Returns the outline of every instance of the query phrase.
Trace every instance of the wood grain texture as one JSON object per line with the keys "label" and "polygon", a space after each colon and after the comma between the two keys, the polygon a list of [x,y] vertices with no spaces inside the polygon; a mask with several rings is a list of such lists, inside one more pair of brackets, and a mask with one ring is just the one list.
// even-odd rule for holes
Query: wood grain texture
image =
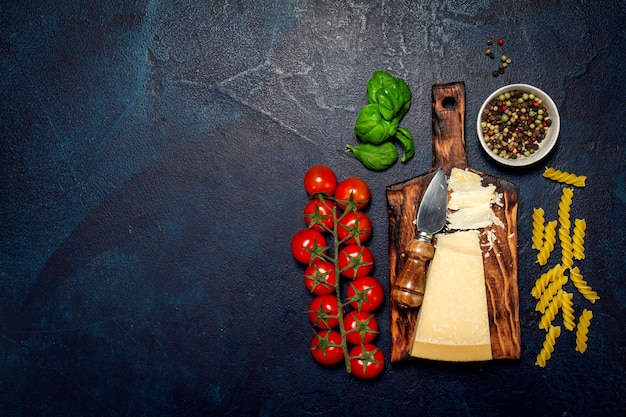
{"label": "wood grain texture", "polygon": [[[519,318],[519,305],[517,245],[517,191],[513,184],[505,180],[488,175],[468,167],[464,132],[465,112],[465,91],[463,83],[435,84],[432,89],[433,167],[428,172],[404,182],[388,186],[386,191],[388,204],[389,230],[390,284],[391,287],[405,262],[404,248],[414,238],[416,230],[413,222],[424,194],[437,169],[443,168],[448,177],[453,167],[469,170],[483,176],[483,185],[492,184],[496,186],[496,191],[502,195],[502,207],[494,206],[494,212],[505,227],[491,226],[491,230],[495,233],[496,241],[490,246],[485,233],[480,233],[483,254],[493,359],[519,359],[521,354],[521,342]],[[392,362],[408,360],[418,309],[401,309],[390,299],[390,326],[392,347],[391,358]]]}

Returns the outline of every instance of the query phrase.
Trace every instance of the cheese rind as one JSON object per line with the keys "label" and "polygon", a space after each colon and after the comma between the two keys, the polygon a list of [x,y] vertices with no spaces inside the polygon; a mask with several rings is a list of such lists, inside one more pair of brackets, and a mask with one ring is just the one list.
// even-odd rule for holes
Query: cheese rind
{"label": "cheese rind", "polygon": [[488,312],[482,255],[477,231],[472,230],[437,236],[437,248],[429,267],[424,298],[417,319],[414,337],[410,352],[411,356],[427,359],[446,361],[483,361],[492,359]]}

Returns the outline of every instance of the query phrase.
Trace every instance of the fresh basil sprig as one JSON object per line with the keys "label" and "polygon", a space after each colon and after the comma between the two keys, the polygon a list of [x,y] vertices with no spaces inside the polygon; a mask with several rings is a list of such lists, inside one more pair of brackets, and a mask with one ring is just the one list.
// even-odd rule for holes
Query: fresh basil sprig
{"label": "fresh basil sprig", "polygon": [[367,85],[367,95],[369,104],[362,108],[356,120],[354,132],[362,144],[355,146],[347,145],[347,151],[351,153],[369,169],[382,171],[388,168],[398,160],[398,153],[392,140],[397,140],[403,148],[402,163],[407,161],[414,156],[414,145],[412,136],[407,129],[398,127],[400,122],[411,106],[411,91],[403,79],[395,77],[385,71],[379,70],[374,72]]}

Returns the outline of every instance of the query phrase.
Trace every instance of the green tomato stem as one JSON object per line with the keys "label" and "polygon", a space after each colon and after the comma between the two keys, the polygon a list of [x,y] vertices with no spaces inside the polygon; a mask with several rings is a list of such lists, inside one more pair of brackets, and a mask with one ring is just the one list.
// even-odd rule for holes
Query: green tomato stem
{"label": "green tomato stem", "polygon": [[338,216],[337,213],[337,208],[336,206],[332,209],[333,217],[333,228],[332,232],[334,245],[334,258],[332,261],[335,267],[337,278],[335,289],[338,305],[338,311],[337,316],[339,323],[339,327],[341,338],[341,347],[343,352],[345,365],[347,373],[351,373],[351,368],[350,359],[346,335],[346,332],[343,320],[343,306],[341,294],[341,287],[340,283],[341,277],[338,259],[340,243],[338,233],[339,222],[345,214],[345,212]]}

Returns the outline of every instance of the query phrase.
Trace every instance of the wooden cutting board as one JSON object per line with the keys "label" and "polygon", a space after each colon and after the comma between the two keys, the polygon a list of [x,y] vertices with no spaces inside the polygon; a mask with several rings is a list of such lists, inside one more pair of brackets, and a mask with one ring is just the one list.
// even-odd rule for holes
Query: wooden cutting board
{"label": "wooden cutting board", "polygon": [[[404,182],[388,186],[386,192],[388,206],[389,230],[390,282],[391,286],[405,263],[404,248],[415,235],[414,221],[424,193],[437,169],[443,168],[448,177],[453,167],[466,169],[483,176],[483,185],[494,184],[497,192],[502,194],[503,207],[494,206],[494,212],[505,226],[490,226],[497,238],[490,250],[485,234],[481,233],[481,245],[483,252],[492,352],[494,359],[520,359],[521,343],[519,316],[519,305],[517,243],[517,215],[518,199],[515,185],[505,180],[488,175],[468,167],[464,129],[465,115],[465,90],[463,82],[434,85],[432,89],[432,125],[433,167],[428,172]],[[391,321],[392,363],[413,358],[409,355],[418,309],[401,309],[390,299]]]}

